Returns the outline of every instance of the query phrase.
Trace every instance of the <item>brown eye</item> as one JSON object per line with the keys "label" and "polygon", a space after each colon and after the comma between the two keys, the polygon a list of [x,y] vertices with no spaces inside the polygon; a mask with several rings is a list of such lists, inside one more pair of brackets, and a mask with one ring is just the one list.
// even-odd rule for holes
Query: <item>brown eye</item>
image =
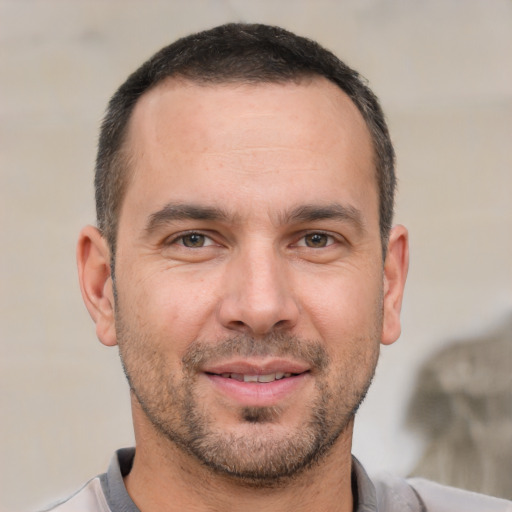
{"label": "brown eye", "polygon": [[191,233],[181,237],[182,244],[186,247],[193,248],[198,248],[202,247],[206,245],[206,236],[198,233]]}
{"label": "brown eye", "polygon": [[304,237],[306,247],[317,248],[321,248],[326,247],[329,243],[329,236],[325,234],[319,233],[311,233]]}

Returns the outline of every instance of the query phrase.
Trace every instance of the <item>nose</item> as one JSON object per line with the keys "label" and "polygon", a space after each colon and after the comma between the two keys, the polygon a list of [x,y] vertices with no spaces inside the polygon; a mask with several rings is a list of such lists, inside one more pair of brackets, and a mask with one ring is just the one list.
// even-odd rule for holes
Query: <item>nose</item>
{"label": "nose", "polygon": [[276,329],[283,330],[291,330],[296,324],[299,317],[299,308],[293,293],[293,288],[286,262],[277,252],[274,248],[254,249],[241,253],[230,261],[226,268],[222,298],[218,309],[219,321],[226,328],[232,331],[256,336],[267,334]]}

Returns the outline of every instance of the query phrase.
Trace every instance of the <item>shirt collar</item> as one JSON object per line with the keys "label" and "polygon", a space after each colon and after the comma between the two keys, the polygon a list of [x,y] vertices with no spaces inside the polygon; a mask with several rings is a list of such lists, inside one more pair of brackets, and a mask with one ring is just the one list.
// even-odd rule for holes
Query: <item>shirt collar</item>
{"label": "shirt collar", "polygon": [[[100,477],[102,487],[109,507],[112,512],[140,512],[130,497],[125,487],[123,477],[127,475],[130,471],[132,466],[135,453],[135,448],[124,448],[117,451],[113,457],[107,472]],[[352,457],[352,488],[354,500],[354,512],[378,512],[375,487],[360,462],[354,457]]]}
{"label": "shirt collar", "polygon": [[354,503],[354,512],[378,512],[376,492],[374,485],[360,462],[352,455],[352,488]]}

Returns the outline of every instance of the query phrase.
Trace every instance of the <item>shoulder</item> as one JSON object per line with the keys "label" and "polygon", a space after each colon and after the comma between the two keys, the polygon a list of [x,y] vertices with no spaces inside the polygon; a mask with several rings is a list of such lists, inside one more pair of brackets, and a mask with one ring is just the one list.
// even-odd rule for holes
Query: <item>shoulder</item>
{"label": "shoulder", "polygon": [[70,497],[54,504],[41,512],[110,512],[110,509],[107,504],[103,491],[100,479],[100,477],[95,477]]}
{"label": "shoulder", "polygon": [[425,505],[427,512],[452,512],[456,511],[473,512],[512,512],[512,502],[507,500],[487,496],[473,492],[445,486],[431,481],[419,478],[414,478],[406,481],[414,489]]}
{"label": "shoulder", "polygon": [[427,480],[419,478],[406,479],[389,475],[381,475],[374,480],[379,511],[395,510],[399,504],[401,510],[424,512],[512,512],[512,502],[506,500],[483,495],[473,492],[446,486]]}

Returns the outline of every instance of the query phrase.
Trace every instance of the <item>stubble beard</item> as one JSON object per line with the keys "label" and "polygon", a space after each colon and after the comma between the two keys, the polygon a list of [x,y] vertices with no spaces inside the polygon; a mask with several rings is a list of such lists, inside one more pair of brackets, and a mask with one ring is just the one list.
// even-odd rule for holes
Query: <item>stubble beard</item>
{"label": "stubble beard", "polygon": [[[172,443],[214,472],[234,478],[240,483],[254,487],[278,487],[318,463],[349,426],[371,383],[378,357],[378,349],[363,351],[337,371],[330,387],[327,381],[331,362],[323,346],[318,341],[308,341],[284,334],[274,333],[260,340],[240,335],[217,344],[193,342],[182,359],[182,374],[178,376],[167,369],[164,356],[153,349],[150,341],[144,334],[136,336],[117,315],[116,326],[122,364],[131,389],[142,410],[160,437]],[[316,394],[304,410],[309,412],[301,425],[286,429],[278,424],[282,413],[279,407],[248,407],[240,409],[238,420],[244,427],[242,432],[223,430],[215,425],[215,420],[202,405],[195,386],[199,369],[204,362],[232,355],[244,357],[257,356],[292,356],[309,364],[315,375]],[[352,340],[354,346],[375,346],[376,340],[367,338]],[[364,368],[365,372],[354,381],[354,368]]]}

